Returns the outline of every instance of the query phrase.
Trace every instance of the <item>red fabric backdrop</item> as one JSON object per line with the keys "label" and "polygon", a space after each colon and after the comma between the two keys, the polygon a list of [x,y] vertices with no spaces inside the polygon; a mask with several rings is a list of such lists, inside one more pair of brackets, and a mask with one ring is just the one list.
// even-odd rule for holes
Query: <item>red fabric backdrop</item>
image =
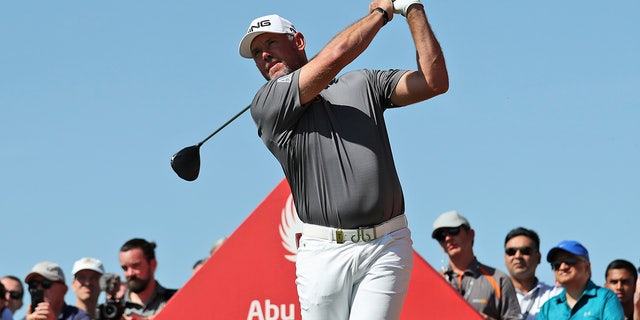
{"label": "red fabric backdrop", "polygon": [[[300,226],[297,220],[288,184],[283,179],[259,206],[240,226],[193,277],[183,286],[156,317],[157,320],[210,319],[232,320],[239,319],[256,320],[301,319],[295,284],[295,233],[299,231]],[[438,319],[445,320],[482,319],[421,256],[414,251],[415,261],[412,278],[402,314],[401,320]]]}

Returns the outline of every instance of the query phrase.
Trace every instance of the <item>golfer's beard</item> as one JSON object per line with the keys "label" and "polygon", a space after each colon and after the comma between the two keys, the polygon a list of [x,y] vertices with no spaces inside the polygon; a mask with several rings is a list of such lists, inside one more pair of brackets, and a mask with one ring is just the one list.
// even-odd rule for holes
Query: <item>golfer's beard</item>
{"label": "golfer's beard", "polygon": [[290,67],[286,64],[282,63],[283,67],[282,72],[281,72],[276,75],[272,77],[269,74],[265,75],[265,78],[267,81],[275,79],[280,77],[291,73],[292,71]]}
{"label": "golfer's beard", "polygon": [[147,287],[150,281],[149,279],[141,279],[136,277],[132,277],[132,278],[127,279],[127,285],[130,290],[135,293],[139,293],[145,290]]}

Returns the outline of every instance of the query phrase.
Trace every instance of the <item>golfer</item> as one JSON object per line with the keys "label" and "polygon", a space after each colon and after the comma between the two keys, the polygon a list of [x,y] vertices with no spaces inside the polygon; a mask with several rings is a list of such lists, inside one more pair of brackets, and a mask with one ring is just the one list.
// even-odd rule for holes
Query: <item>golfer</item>
{"label": "golfer", "polygon": [[[239,55],[253,60],[267,82],[256,94],[250,109],[261,139],[280,163],[292,191],[298,215],[304,224],[297,255],[296,281],[303,320],[376,319],[399,319],[410,279],[413,262],[412,240],[404,213],[404,201],[391,150],[383,113],[388,108],[405,106],[434,97],[448,91],[448,76],[442,51],[428,23],[423,5],[417,0],[375,0],[370,3],[366,15],[339,33],[311,60],[307,59],[305,37],[287,20],[277,15],[263,16],[252,21],[239,46]],[[417,51],[417,70],[359,70],[337,75],[365,50],[384,25],[392,21],[394,12],[406,17]],[[393,61],[397,51],[410,49],[392,48],[386,57],[387,61]]]}

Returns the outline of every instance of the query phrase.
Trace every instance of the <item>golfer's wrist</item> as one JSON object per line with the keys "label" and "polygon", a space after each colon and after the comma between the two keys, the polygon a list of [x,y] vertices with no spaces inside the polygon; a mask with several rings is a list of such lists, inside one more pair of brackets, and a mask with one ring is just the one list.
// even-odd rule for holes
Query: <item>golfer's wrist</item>
{"label": "golfer's wrist", "polygon": [[378,12],[382,14],[383,20],[383,26],[387,24],[389,21],[389,16],[387,12],[383,9],[380,7],[375,7],[371,12],[371,13],[376,12]]}

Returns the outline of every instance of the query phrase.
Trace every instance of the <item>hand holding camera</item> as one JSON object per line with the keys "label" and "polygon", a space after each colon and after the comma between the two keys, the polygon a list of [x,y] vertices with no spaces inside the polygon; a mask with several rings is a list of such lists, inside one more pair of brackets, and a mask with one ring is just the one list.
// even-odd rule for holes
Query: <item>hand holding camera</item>
{"label": "hand holding camera", "polygon": [[97,306],[96,315],[96,319],[100,320],[121,319],[124,312],[124,304],[117,294],[120,289],[121,283],[120,276],[112,273],[106,273],[101,276],[100,281],[100,289],[106,293],[106,302]]}

